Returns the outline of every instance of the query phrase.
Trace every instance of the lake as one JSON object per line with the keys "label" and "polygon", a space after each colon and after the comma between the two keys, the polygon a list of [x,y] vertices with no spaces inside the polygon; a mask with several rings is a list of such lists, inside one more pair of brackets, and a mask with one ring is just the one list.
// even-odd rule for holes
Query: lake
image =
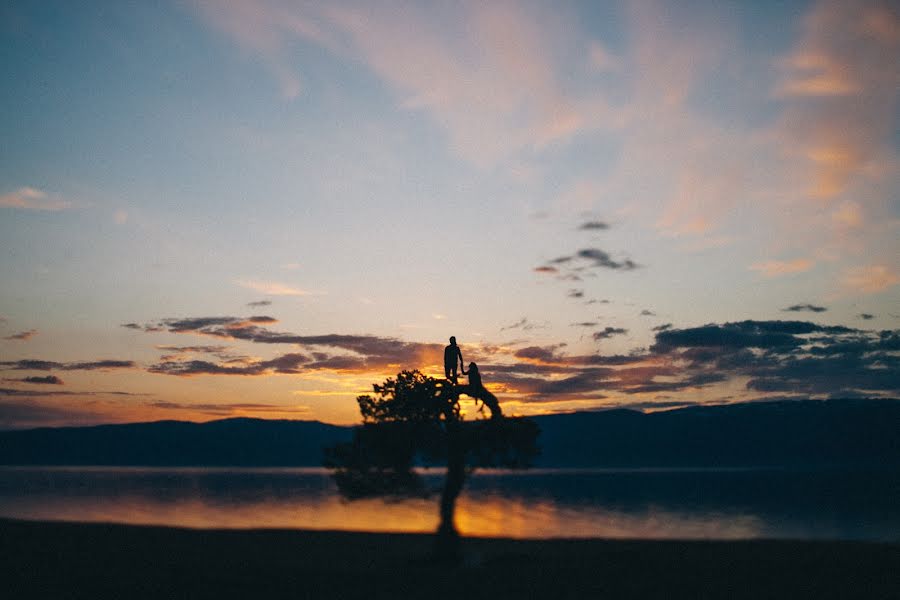
{"label": "lake", "polygon": [[[900,541],[900,472],[889,470],[715,469],[591,469],[583,470],[545,469],[525,471],[479,471],[469,479],[457,507],[457,525],[464,535],[524,538],[589,537],[659,539],[729,539],[774,538]],[[437,499],[344,501],[326,469],[312,468],[0,467],[0,517],[45,520],[89,521],[213,528],[250,528],[265,527],[371,531],[430,532],[437,528]],[[435,469],[423,472],[430,488],[440,490],[441,472]]]}

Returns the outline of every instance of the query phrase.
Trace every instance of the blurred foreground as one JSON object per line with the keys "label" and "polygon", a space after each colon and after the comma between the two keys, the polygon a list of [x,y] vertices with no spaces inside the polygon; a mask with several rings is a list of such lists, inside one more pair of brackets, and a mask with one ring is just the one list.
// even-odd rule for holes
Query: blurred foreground
{"label": "blurred foreground", "polygon": [[896,598],[900,592],[900,545],[856,542],[738,541],[656,541],[467,539],[464,543],[464,563],[457,567],[424,562],[431,545],[431,535],[377,534],[273,530],[199,530],[95,524],[66,524],[0,520],[0,547],[4,587],[10,598],[239,598],[270,597],[315,598],[617,598]]}

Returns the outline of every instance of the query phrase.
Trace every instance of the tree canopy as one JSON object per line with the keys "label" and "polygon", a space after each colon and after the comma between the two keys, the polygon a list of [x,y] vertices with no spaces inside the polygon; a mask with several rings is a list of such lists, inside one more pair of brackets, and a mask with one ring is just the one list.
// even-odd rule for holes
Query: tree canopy
{"label": "tree canopy", "polygon": [[538,453],[537,439],[539,432],[536,423],[524,417],[507,417],[466,421],[460,410],[459,401],[460,393],[466,393],[466,387],[430,377],[416,370],[402,372],[380,384],[373,384],[373,394],[361,395],[357,399],[363,423],[355,429],[352,441],[326,449],[326,466],[332,469],[340,492],[349,499],[379,496],[427,496],[431,493],[414,467],[423,465],[445,464],[447,469],[441,496],[441,522],[438,533],[445,549],[455,547],[447,541],[457,538],[453,517],[456,501],[468,474],[478,467],[529,468]]}

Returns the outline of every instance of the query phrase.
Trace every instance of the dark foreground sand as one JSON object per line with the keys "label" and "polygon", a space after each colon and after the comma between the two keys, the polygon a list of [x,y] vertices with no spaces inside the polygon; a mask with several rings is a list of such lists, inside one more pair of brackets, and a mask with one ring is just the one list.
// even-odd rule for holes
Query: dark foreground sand
{"label": "dark foreground sand", "polygon": [[900,598],[900,544],[835,542],[756,541],[726,542],[579,540],[523,541],[496,539],[464,539],[465,562],[459,566],[435,565],[426,560],[432,546],[431,536],[282,530],[200,530],[96,524],[74,524],[0,520],[0,595],[4,598],[247,598],[460,598],[694,598]]}

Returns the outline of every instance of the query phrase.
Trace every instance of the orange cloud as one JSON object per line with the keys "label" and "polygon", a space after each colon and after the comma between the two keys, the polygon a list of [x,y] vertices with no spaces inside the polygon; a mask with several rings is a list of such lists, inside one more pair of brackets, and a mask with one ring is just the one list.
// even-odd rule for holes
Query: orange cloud
{"label": "orange cloud", "polygon": [[864,220],[862,212],[862,208],[858,202],[849,201],[840,205],[831,215],[833,223],[839,228],[845,230],[858,228],[863,224]]}
{"label": "orange cloud", "polygon": [[843,283],[846,288],[850,290],[858,291],[869,294],[878,293],[900,283],[900,276],[888,266],[884,265],[873,265],[853,268],[846,271],[843,279]]}
{"label": "orange cloud", "polygon": [[0,196],[0,207],[19,208],[19,209],[43,211],[57,211],[66,209],[71,207],[71,202],[51,198],[46,192],[35,188],[27,187],[22,187],[15,191]]}
{"label": "orange cloud", "polygon": [[789,261],[768,261],[751,265],[750,270],[761,272],[765,277],[776,277],[794,273],[809,271],[812,267],[814,263],[808,259],[800,258]]}
{"label": "orange cloud", "polygon": [[779,89],[779,93],[788,96],[838,96],[854,94],[861,91],[861,87],[848,65],[832,56],[824,54],[796,53],[785,63],[791,75],[784,81]]}
{"label": "orange cloud", "polygon": [[808,192],[811,197],[826,200],[841,194],[853,178],[860,176],[894,129],[895,108],[900,88],[900,69],[895,58],[900,52],[900,17],[889,9],[872,3],[829,0],[817,4],[804,19],[802,38],[782,64],[784,76],[775,93],[792,101],[783,125],[786,147],[791,152],[806,159],[810,180]]}
{"label": "orange cloud", "polygon": [[595,40],[590,44],[589,53],[591,65],[599,71],[615,71],[621,68],[621,61],[607,50],[603,44]]}
{"label": "orange cloud", "polygon": [[245,280],[238,280],[234,282],[240,286],[260,293],[270,295],[293,296],[303,296],[310,295],[311,292],[283,283],[271,281]]}

